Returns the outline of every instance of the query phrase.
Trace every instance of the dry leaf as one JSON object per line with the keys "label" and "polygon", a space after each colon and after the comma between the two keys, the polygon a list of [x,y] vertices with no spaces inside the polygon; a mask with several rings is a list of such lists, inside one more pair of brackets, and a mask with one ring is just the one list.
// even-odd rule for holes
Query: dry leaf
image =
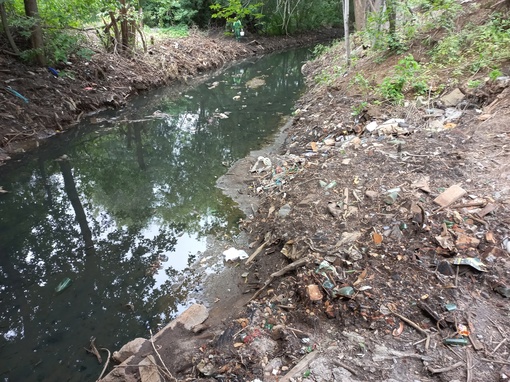
{"label": "dry leaf", "polygon": [[372,237],[374,244],[378,246],[382,244],[383,238],[383,236],[377,232],[375,230],[372,234]]}
{"label": "dry leaf", "polygon": [[313,151],[316,152],[318,151],[317,143],[315,142],[311,142],[310,144]]}
{"label": "dry leaf", "polygon": [[367,274],[367,270],[366,267],[358,277],[356,281],[352,284],[355,285],[356,285],[362,282],[365,278]]}

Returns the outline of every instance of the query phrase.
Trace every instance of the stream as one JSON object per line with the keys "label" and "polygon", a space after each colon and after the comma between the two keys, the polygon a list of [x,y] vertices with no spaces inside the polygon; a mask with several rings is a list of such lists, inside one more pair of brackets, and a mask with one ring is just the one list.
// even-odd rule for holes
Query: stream
{"label": "stream", "polygon": [[[234,202],[215,186],[217,178],[224,174],[233,162],[268,144],[290,114],[304,87],[301,67],[312,51],[302,48],[246,60],[203,79],[191,87],[175,86],[146,93],[130,101],[124,109],[100,113],[66,133],[51,139],[40,148],[0,166],[0,377],[4,381],[95,381],[103,368],[94,356],[85,352],[94,336],[98,348],[107,348],[112,352],[136,337],[147,337],[170,321],[198,298],[202,289],[200,276],[194,269],[208,245],[208,238],[227,239],[237,235],[237,223],[243,215]],[[107,352],[101,352],[104,362]],[[222,264],[220,252],[217,261]]]}

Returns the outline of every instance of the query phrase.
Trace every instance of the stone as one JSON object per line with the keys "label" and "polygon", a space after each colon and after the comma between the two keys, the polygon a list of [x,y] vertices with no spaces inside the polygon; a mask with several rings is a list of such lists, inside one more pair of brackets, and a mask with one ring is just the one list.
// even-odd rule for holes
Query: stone
{"label": "stone", "polygon": [[330,382],[332,374],[331,366],[328,361],[326,357],[320,357],[313,361],[309,364],[309,368],[311,375],[311,380],[319,382]]}
{"label": "stone", "polygon": [[376,130],[378,126],[377,122],[375,121],[373,121],[369,123],[365,126],[365,128],[368,132],[372,132]]}
{"label": "stone", "polygon": [[311,284],[307,286],[307,294],[310,300],[313,301],[318,301],[322,300],[323,296],[318,285],[314,284]]}
{"label": "stone", "polygon": [[452,91],[440,99],[446,107],[454,107],[458,105],[464,98],[465,96],[460,89],[457,88]]}
{"label": "stone", "polygon": [[447,189],[437,197],[434,200],[434,202],[442,207],[444,207],[448,206],[459,199],[463,197],[466,193],[464,189],[457,185],[453,185]]}
{"label": "stone", "polygon": [[116,362],[121,363],[128,359],[130,357],[136,354],[141,348],[144,344],[150,342],[146,339],[142,338],[136,338],[123,346],[120,350],[113,353],[112,357]]}
{"label": "stone", "polygon": [[[102,382],[138,382],[138,378],[133,374],[133,368],[123,367],[119,367],[113,369],[110,373],[103,378],[98,381]],[[135,357],[131,355],[126,361],[121,364],[124,365],[128,365],[130,361]]]}
{"label": "stone", "polygon": [[154,340],[160,337],[165,331],[173,329],[180,323],[185,329],[190,331],[196,326],[201,324],[209,317],[209,313],[207,309],[204,305],[200,304],[195,304],[191,306],[179,316],[167,325],[160,331],[154,336]]}
{"label": "stone", "polygon": [[290,213],[292,209],[293,208],[289,205],[291,204],[286,204],[282,206],[278,212],[278,215],[283,218],[287,217]]}
{"label": "stone", "polygon": [[161,382],[161,380],[158,371],[158,367],[155,360],[153,355],[149,355],[143,359],[139,364],[139,370],[141,382]]}

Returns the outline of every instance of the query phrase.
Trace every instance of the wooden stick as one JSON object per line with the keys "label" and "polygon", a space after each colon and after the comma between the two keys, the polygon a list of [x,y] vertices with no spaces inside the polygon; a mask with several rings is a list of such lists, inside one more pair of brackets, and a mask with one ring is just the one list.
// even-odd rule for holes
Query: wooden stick
{"label": "wooden stick", "polygon": [[489,352],[489,355],[493,355],[503,344],[505,341],[506,343],[507,338],[505,337],[494,349],[490,354]]}
{"label": "wooden stick", "polygon": [[428,367],[428,371],[434,374],[446,372],[453,370],[459,367],[464,365],[464,362],[459,361],[459,362],[447,367],[435,369],[431,367]]}
{"label": "wooden stick", "polygon": [[264,284],[252,297],[248,302],[249,302],[257,298],[262,292],[275,278],[283,275],[290,271],[295,269],[307,263],[308,261],[308,257],[304,257],[304,258],[299,259],[290,264],[278,271],[271,274]]}
{"label": "wooden stick", "polygon": [[163,361],[161,357],[154,344],[154,340],[152,330],[150,330],[150,334],[151,336],[150,341],[155,352],[158,357],[159,360],[163,366],[167,374],[167,375],[172,381],[177,382],[179,381],[171,374],[166,365]]}
{"label": "wooden stick", "polygon": [[99,382],[102,378],[108,366],[110,359],[111,355],[110,351],[106,348],[101,348],[101,350],[103,350],[107,352],[108,354],[107,361],[106,361],[101,373],[99,377],[96,382]]}
{"label": "wooden stick", "polygon": [[347,365],[343,362],[339,360],[333,359],[333,363],[336,365],[341,367],[347,370],[351,373],[356,376],[358,373],[356,370],[348,365]]}
{"label": "wooden stick", "polygon": [[493,360],[485,358],[480,358],[480,360],[493,363],[508,365],[510,365],[510,362],[508,361]]}
{"label": "wooden stick", "polygon": [[417,324],[403,316],[394,311],[390,309],[391,312],[395,315],[414,328],[418,331],[426,336],[425,350],[428,350],[430,343],[430,337],[427,331],[426,331],[417,325]]}
{"label": "wooden stick", "polygon": [[292,377],[293,378],[298,375],[302,374],[302,372],[308,368],[309,364],[310,363],[319,355],[319,351],[315,351],[311,353],[310,353],[306,356],[297,364],[284,376],[280,379],[280,382],[290,382]]}
{"label": "wooden stick", "polygon": [[261,253],[264,248],[269,244],[269,241],[264,241],[253,253],[246,261],[246,264],[248,264],[253,261],[256,256],[260,253]]}
{"label": "wooden stick", "polygon": [[87,352],[92,354],[96,356],[97,359],[99,364],[103,363],[102,362],[102,359],[100,354],[95,345],[95,342],[96,338],[91,336],[90,341],[89,349],[84,348]]}
{"label": "wooden stick", "polygon": [[467,348],[466,351],[466,365],[467,371],[466,382],[472,382],[472,374],[473,362],[471,353],[469,348]]}
{"label": "wooden stick", "polygon": [[471,207],[483,206],[487,204],[487,201],[483,200],[485,201],[475,201],[467,203],[450,206],[450,208],[454,208],[454,209],[458,208]]}

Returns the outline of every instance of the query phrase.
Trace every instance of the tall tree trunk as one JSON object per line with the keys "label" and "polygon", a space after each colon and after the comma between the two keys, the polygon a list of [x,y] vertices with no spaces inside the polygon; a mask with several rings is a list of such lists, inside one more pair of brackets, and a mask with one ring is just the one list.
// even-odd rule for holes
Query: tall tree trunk
{"label": "tall tree trunk", "polygon": [[126,1],[124,0],[120,0],[121,7],[120,12],[121,37],[122,41],[121,40],[122,49],[123,51],[128,50],[129,44],[129,34],[128,25],[127,14]]}
{"label": "tall tree trunk", "polygon": [[5,9],[5,4],[4,2],[0,2],[0,11],[1,21],[4,28],[4,31],[11,47],[15,55],[19,55],[19,50],[17,46],[14,41],[9,29],[8,24],[7,15]]}
{"label": "tall tree trunk", "polygon": [[344,32],[345,45],[346,55],[346,63],[347,67],[350,67],[350,46],[349,25],[349,1],[351,0],[343,0],[344,6],[343,12]]}
{"label": "tall tree trunk", "polygon": [[396,4],[395,0],[386,0],[387,11],[388,13],[389,27],[389,31],[390,39],[393,41],[391,42],[395,41],[396,37]]}
{"label": "tall tree trunk", "polygon": [[365,28],[366,20],[367,4],[367,0],[354,0],[354,6],[355,22],[356,30],[359,31],[363,30]]}
{"label": "tall tree trunk", "polygon": [[25,12],[27,17],[32,18],[34,23],[32,27],[31,36],[31,47],[35,50],[37,63],[42,66],[46,66],[46,59],[44,53],[44,43],[40,17],[39,15],[38,8],[37,0],[24,0]]}

